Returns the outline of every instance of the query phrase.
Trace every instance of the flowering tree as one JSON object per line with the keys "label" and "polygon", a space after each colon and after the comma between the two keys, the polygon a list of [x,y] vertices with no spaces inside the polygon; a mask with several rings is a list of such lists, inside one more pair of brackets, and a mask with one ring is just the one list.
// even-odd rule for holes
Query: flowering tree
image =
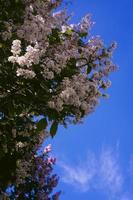
{"label": "flowering tree", "polygon": [[53,168],[54,163],[55,165],[56,159],[53,157],[49,157],[49,153],[51,150],[51,145],[47,145],[49,146],[45,147],[44,152],[40,155],[36,155],[34,154],[30,155],[28,162],[26,159],[20,160],[18,162],[18,167],[16,171],[16,184],[9,184],[10,188],[9,192],[5,193],[2,190],[1,193],[0,199],[16,199],[20,200],[24,199],[35,200],[35,199],[42,200],[58,200],[60,195],[60,192],[56,192],[55,194],[52,193],[55,186],[56,187],[58,183],[58,178],[56,174],[52,174]]}
{"label": "flowering tree", "polygon": [[[32,156],[32,161],[30,166],[31,170],[29,176],[28,174],[25,181],[21,181],[23,180],[22,173],[20,174],[19,172],[17,179],[19,179],[20,180],[16,183],[21,182],[14,188],[14,192],[11,192],[11,198],[24,199],[32,199],[57,200],[60,194],[60,192],[54,193],[56,194],[51,195],[52,192],[54,187],[56,187],[56,186],[58,182],[58,178],[56,174],[51,174],[53,169],[53,165],[55,164],[56,160],[54,157],[49,157],[49,155],[48,155],[51,150],[51,145],[48,145],[44,150],[43,154],[39,156]],[[27,162],[25,168],[23,161],[22,164],[22,171],[25,173],[24,169],[25,170],[27,166]],[[28,169],[29,171],[29,166]]]}
{"label": "flowering tree", "polygon": [[[20,174],[21,165],[26,159],[30,160],[24,167],[30,169],[30,165],[36,166],[36,159],[32,159],[36,149],[36,145],[46,136],[45,134],[48,130],[52,137],[55,135],[59,124],[66,126],[70,123],[78,123],[87,115],[93,112],[99,101],[100,97],[105,96],[104,90],[109,87],[111,83],[108,79],[108,75],[117,68],[112,62],[112,53],[116,46],[115,42],[106,48],[102,40],[99,36],[88,37],[93,23],[90,15],[86,15],[79,24],[69,24],[70,15],[68,16],[66,10],[55,11],[61,4],[62,0],[1,0],[0,15],[0,181],[2,188],[6,188],[10,182],[16,183],[16,173]],[[33,121],[33,116],[40,116],[44,117],[37,123]],[[23,181],[27,178],[26,174],[22,177]]]}

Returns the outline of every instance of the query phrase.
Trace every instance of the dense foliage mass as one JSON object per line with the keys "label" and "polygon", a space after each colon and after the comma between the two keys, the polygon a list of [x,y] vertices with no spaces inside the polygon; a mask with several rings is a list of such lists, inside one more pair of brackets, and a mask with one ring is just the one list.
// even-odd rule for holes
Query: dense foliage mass
{"label": "dense foliage mass", "polygon": [[[109,87],[111,83],[108,79],[109,74],[117,68],[112,62],[112,53],[116,46],[115,42],[106,48],[102,40],[99,36],[88,37],[88,30],[90,32],[93,23],[90,15],[86,15],[79,24],[69,24],[70,15],[68,16],[66,10],[56,11],[61,4],[62,0],[0,0],[0,183],[2,192],[10,184],[16,184],[18,190],[15,195],[21,194],[21,189],[26,187],[29,182],[29,178],[27,171],[31,174],[33,179],[30,183],[34,189],[34,182],[38,173],[37,162],[41,162],[44,165],[43,157],[38,157],[42,161],[37,161],[37,158],[32,159],[36,149],[36,145],[40,145],[46,135],[45,133],[49,131],[52,137],[55,135],[59,124],[63,124],[65,126],[69,123],[78,123],[87,115],[94,111],[100,97],[105,96],[104,90]],[[33,116],[40,116],[44,117],[37,123],[33,120]],[[24,183],[19,183],[18,177],[21,176],[22,182],[27,181]],[[28,169],[24,175],[21,168]],[[31,188],[25,193],[31,194]],[[32,165],[34,169],[30,170]],[[22,187],[18,184],[24,184]]]}

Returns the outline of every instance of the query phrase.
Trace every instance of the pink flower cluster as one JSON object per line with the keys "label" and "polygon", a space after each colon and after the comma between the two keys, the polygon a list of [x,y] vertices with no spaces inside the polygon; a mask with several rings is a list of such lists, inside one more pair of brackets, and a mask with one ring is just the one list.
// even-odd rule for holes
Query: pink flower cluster
{"label": "pink flower cluster", "polygon": [[50,143],[49,145],[45,147],[44,152],[42,156],[38,156],[35,158],[36,168],[35,179],[38,183],[38,186],[37,186],[39,189],[37,193],[38,200],[46,199],[47,200],[58,200],[61,192],[58,192],[53,195],[50,198],[51,191],[57,186],[59,178],[56,174],[51,174],[53,169],[53,164],[54,166],[56,162],[56,158],[52,157],[49,157],[49,153],[52,151]]}
{"label": "pink flower cluster", "polygon": [[49,145],[45,147],[44,152],[46,154],[50,152],[51,152],[52,148],[50,143]]}

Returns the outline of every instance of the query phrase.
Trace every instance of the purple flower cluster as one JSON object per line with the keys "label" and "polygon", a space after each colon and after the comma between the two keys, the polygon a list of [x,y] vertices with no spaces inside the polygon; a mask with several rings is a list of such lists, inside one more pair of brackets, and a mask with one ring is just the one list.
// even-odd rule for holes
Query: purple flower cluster
{"label": "purple flower cluster", "polygon": [[[49,154],[51,150],[51,145],[47,145],[49,146],[45,147],[44,152],[42,155],[33,155],[31,160],[32,164],[28,169],[29,171],[29,173],[25,179],[21,180],[21,182],[15,184],[12,192],[10,192],[10,196],[9,194],[10,199],[16,199],[14,200],[25,199],[29,200],[27,199],[49,200],[58,200],[61,193],[62,192],[59,192],[53,193],[53,189],[57,186],[59,179],[59,177],[55,174],[51,173],[53,172],[53,166],[55,165],[56,159],[53,157],[49,157]],[[21,170],[18,169],[19,173],[24,173],[21,171],[26,170],[25,166],[22,170],[22,168],[20,168]]]}

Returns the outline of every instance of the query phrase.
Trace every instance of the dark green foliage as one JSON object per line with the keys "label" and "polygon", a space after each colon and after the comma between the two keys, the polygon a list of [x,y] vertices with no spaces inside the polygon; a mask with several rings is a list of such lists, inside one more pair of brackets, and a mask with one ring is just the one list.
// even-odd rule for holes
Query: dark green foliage
{"label": "dark green foliage", "polygon": [[49,44],[51,45],[58,44],[62,41],[60,41],[60,36],[59,35],[60,33],[58,29],[53,29],[51,35],[49,35]]}
{"label": "dark green foliage", "polygon": [[37,130],[38,132],[44,130],[42,129],[46,129],[47,125],[48,125],[47,120],[48,119],[44,118],[40,120],[37,124]]}
{"label": "dark green foliage", "polygon": [[56,121],[55,120],[52,124],[51,128],[50,129],[50,133],[53,138],[56,134],[58,127],[58,122]]}
{"label": "dark green foliage", "polygon": [[92,69],[93,68],[88,65],[87,70],[87,74],[91,74],[90,73]]}
{"label": "dark green foliage", "polygon": [[[16,23],[20,23],[21,22],[20,19],[22,19],[24,9],[24,5],[22,0],[0,0],[0,20],[7,21],[11,19]],[[19,9],[19,13],[18,11]]]}

